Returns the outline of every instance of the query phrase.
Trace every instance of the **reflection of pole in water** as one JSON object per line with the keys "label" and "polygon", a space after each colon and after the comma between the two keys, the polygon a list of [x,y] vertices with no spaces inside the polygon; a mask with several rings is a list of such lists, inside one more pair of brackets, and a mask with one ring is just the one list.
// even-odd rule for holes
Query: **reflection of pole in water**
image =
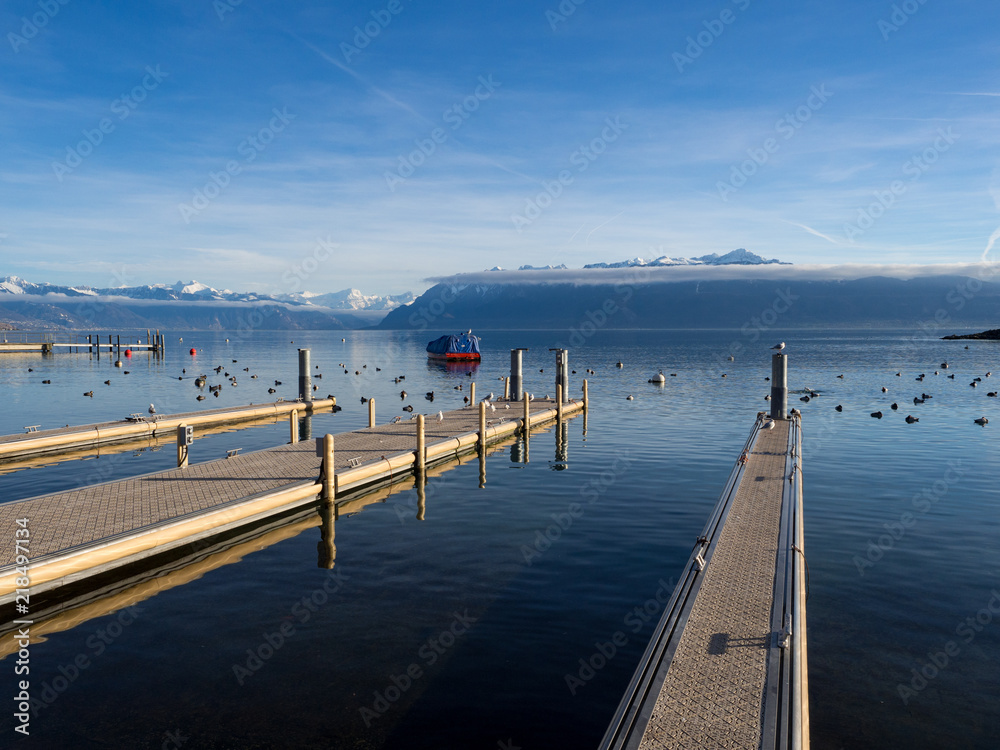
{"label": "reflection of pole in water", "polygon": [[519,439],[510,445],[510,462],[516,464],[523,463],[524,443],[523,439]]}
{"label": "reflection of pole in water", "polygon": [[564,463],[568,461],[568,422],[561,422],[557,424],[556,435],[556,449],[555,458],[556,462],[560,462]]}
{"label": "reflection of pole in water", "polygon": [[479,453],[479,488],[485,488],[486,482],[486,455],[485,446],[481,446]]}
{"label": "reflection of pole in water", "polygon": [[335,522],[337,513],[335,503],[322,501],[319,508],[321,523],[320,527],[321,533],[321,539],[317,545],[318,559],[317,564],[319,568],[332,569],[335,564],[336,551],[335,546]]}
{"label": "reflection of pole in water", "polygon": [[417,512],[416,519],[420,521],[425,520],[426,488],[426,476],[425,472],[420,472],[416,475],[417,507]]}

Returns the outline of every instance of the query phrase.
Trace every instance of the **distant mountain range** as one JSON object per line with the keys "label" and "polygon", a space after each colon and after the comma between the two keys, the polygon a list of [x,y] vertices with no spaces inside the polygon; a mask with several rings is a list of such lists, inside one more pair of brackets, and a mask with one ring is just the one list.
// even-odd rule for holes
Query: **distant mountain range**
{"label": "distant mountain range", "polygon": [[[776,259],[767,259],[741,248],[722,255],[714,253],[694,258],[674,258],[664,255],[651,260],[646,260],[639,257],[633,259],[616,262],[601,262],[583,265],[583,269],[596,269],[648,267],[696,266],[747,265],[792,265]],[[519,271],[543,271],[568,269],[564,263],[557,266],[549,265],[539,267],[528,265],[523,265],[518,268]],[[488,270],[493,272],[507,270],[498,265]]]}
{"label": "distant mountain range", "polygon": [[[387,329],[564,329],[568,342],[575,332],[584,339],[598,329],[707,328],[743,329],[751,336],[773,328],[864,326],[913,328],[915,335],[934,338],[972,327],[995,326],[1000,316],[1000,284],[957,276],[929,276],[904,279],[881,277],[830,280],[801,278],[787,272],[769,279],[758,271],[753,277],[680,280],[668,273],[644,274],[641,281],[627,281],[634,271],[583,270],[542,273],[497,275],[499,283],[487,283],[492,273],[453,276],[429,289],[412,304],[392,310],[377,327]],[[591,274],[602,275],[591,282],[584,280]]]}
{"label": "distant mountain range", "polygon": [[368,327],[378,322],[389,311],[416,299],[412,293],[392,296],[366,295],[354,288],[332,293],[304,293],[272,295],[216,289],[196,281],[126,287],[99,288],[36,283],[12,275],[0,279],[0,323],[6,323],[6,327],[33,328],[59,327],[76,328],[112,327],[194,329],[231,329],[245,327],[288,329],[343,329]]}

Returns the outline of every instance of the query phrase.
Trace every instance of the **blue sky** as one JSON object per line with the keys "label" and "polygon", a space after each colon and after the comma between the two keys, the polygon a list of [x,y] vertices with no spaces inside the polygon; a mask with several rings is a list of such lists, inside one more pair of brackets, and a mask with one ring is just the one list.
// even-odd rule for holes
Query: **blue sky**
{"label": "blue sky", "polygon": [[15,1],[0,10],[0,274],[98,286],[197,279],[214,286],[274,293],[358,287],[369,293],[420,292],[429,276],[504,267],[722,253],[740,247],[797,264],[977,262],[1000,223],[1000,89],[998,76],[1000,5],[966,0],[887,2],[764,2],[757,0],[674,2],[449,2],[414,0],[282,3],[254,0],[121,3],[78,0]]}

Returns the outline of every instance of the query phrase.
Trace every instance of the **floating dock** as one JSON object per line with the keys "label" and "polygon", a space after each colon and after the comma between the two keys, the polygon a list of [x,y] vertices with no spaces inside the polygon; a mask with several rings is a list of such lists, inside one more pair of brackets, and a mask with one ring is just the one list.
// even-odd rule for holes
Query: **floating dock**
{"label": "floating dock", "polygon": [[184,425],[202,428],[263,419],[273,419],[296,412],[301,416],[311,413],[330,410],[336,405],[336,398],[307,401],[281,401],[168,415],[156,415],[136,414],[124,420],[45,430],[38,429],[39,425],[24,426],[25,433],[0,436],[0,470],[9,459],[28,457],[46,453],[60,452],[82,447],[91,447],[146,438],[150,439],[167,434],[176,434],[177,426]]}
{"label": "floating dock", "polygon": [[72,337],[72,341],[59,341],[55,339],[56,334],[44,332],[5,332],[0,343],[0,353],[31,352],[52,353],[60,349],[68,351],[95,353],[99,356],[102,349],[116,351],[119,356],[123,349],[134,352],[147,351],[159,356],[164,355],[164,336],[157,331],[153,333],[146,331],[146,343],[142,343],[141,339],[135,343],[129,343],[135,336],[126,334],[124,345],[121,335],[107,335],[108,343],[102,343],[102,336],[98,334],[87,334],[82,337],[78,335]]}
{"label": "floating dock", "polygon": [[[500,405],[495,412],[480,408],[465,408],[421,419],[406,420],[332,436],[335,452],[328,480],[319,455],[327,440],[307,440],[261,451],[89,487],[0,504],[0,526],[15,528],[17,519],[25,519],[30,532],[30,594],[42,594],[188,544],[247,526],[316,502],[318,496],[328,496],[325,486],[330,481],[329,493],[339,501],[343,494],[360,491],[415,471],[422,475],[430,465],[485,446],[519,431],[527,437],[533,427],[584,410],[586,401],[537,400]],[[13,544],[0,552],[0,606],[14,601],[17,573]]]}
{"label": "floating dock", "polygon": [[698,540],[673,595],[601,744],[602,750],[651,750],[686,748],[757,750],[800,749],[809,747],[805,611],[806,579],[803,545],[800,415],[793,411],[789,419],[777,419],[765,430],[766,417],[761,413],[706,527]]}

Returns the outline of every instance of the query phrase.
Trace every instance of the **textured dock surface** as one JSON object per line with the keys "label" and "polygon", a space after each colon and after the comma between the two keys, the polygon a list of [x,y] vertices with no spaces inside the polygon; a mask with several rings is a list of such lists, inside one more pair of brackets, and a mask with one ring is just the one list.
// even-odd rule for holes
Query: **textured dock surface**
{"label": "textured dock surface", "polygon": [[761,431],[747,463],[729,513],[680,639],[639,747],[643,750],[686,748],[732,748],[755,750],[761,746],[765,687],[772,634],[771,615],[774,593],[775,563],[778,543],[790,422],[778,420],[772,430]]}
{"label": "textured dock surface", "polygon": [[[258,496],[291,485],[317,482],[320,472],[320,458],[316,456],[316,440],[306,441],[162,472],[38,497],[0,504],[0,528],[15,528],[15,518],[30,518],[32,559],[63,551]],[[399,422],[335,435],[335,471],[339,471],[416,449],[416,420]],[[444,413],[440,423],[435,415],[425,418],[425,436],[428,449],[437,443],[478,430],[478,409],[467,408]],[[0,568],[14,564],[14,544],[0,548]],[[555,408],[554,401],[534,400],[531,411],[533,416]],[[521,404],[512,403],[503,415],[512,419],[523,415]]]}

